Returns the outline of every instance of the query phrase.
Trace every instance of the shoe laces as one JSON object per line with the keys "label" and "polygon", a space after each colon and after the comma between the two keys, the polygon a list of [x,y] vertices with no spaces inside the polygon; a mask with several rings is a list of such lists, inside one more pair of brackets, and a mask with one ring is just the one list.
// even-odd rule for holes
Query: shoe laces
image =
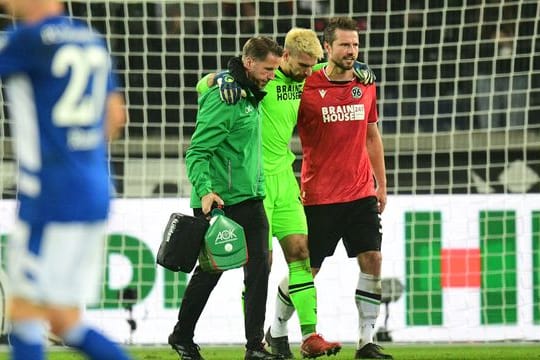
{"label": "shoe laces", "polygon": [[322,334],[316,333],[314,333],[304,340],[303,345],[307,343],[308,345],[311,344],[315,343],[320,344],[324,344],[330,347],[339,346],[341,346],[341,344],[336,342],[332,342],[325,340]]}
{"label": "shoe laces", "polygon": [[308,337],[303,341],[302,346],[303,348],[307,346],[308,348],[314,345],[314,344],[318,344],[322,342],[324,342],[324,340],[320,334],[314,333]]}
{"label": "shoe laces", "polygon": [[312,341],[324,341],[324,339],[321,334],[317,333],[313,333],[308,337],[304,340],[307,341],[313,339]]}

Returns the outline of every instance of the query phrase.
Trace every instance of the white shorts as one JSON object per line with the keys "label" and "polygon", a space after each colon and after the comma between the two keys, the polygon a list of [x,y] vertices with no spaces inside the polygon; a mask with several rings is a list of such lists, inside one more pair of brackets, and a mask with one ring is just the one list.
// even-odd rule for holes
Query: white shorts
{"label": "white shorts", "polygon": [[102,221],[88,223],[84,222],[66,223],[53,222],[38,226],[18,221],[9,239],[7,259],[7,270],[10,282],[11,294],[46,305],[74,306],[81,307],[86,304],[95,303],[99,300],[100,288],[104,266],[106,222]]}

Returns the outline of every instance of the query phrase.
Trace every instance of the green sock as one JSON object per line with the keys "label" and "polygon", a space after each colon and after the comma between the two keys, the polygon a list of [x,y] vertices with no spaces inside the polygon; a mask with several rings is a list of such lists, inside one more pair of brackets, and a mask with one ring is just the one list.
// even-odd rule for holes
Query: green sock
{"label": "green sock", "polygon": [[301,325],[301,331],[303,339],[303,340],[308,337],[308,335],[315,333],[316,333],[316,325],[314,324],[310,325]]}
{"label": "green sock", "polygon": [[317,316],[317,297],[313,277],[311,272],[309,260],[305,260],[295,261],[288,264],[289,270],[289,296],[298,314],[299,322],[301,327],[301,331],[303,336],[316,332]]}

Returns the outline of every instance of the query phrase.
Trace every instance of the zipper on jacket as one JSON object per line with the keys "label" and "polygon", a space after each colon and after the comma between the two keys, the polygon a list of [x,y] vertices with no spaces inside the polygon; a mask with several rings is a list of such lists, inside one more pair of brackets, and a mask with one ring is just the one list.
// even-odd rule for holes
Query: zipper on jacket
{"label": "zipper on jacket", "polygon": [[232,189],[232,169],[231,160],[229,159],[227,164],[228,170],[227,169],[228,175],[228,188],[230,192]]}
{"label": "zipper on jacket", "polygon": [[257,171],[257,180],[254,185],[254,192],[256,195],[258,188],[259,190],[259,184],[261,180],[261,171],[263,166],[262,163],[262,117],[260,112],[260,108],[258,108],[258,147],[257,152],[258,150]]}

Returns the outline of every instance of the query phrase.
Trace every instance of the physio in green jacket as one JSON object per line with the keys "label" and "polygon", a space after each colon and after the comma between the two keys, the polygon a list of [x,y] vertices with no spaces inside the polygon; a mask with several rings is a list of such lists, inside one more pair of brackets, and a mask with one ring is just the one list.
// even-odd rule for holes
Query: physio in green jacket
{"label": "physio in green jacket", "polygon": [[233,106],[225,106],[219,97],[219,88],[214,88],[199,99],[199,110],[197,116],[196,129],[186,154],[186,164],[188,177],[193,187],[191,195],[191,208],[202,208],[204,213],[208,213],[213,202],[223,205],[232,205],[248,199],[256,198],[260,199],[264,198],[264,176],[262,168],[261,150],[261,122],[258,107],[260,90],[248,91],[246,97]]}
{"label": "physio in green jacket", "polygon": [[[221,101],[219,88],[213,89],[200,98],[195,131],[186,154],[187,175],[192,185],[191,204],[195,216],[207,218],[213,206],[220,205],[227,216],[241,225],[244,229],[249,258],[244,270],[245,300],[245,329],[246,345],[245,360],[258,359],[274,360],[282,358],[266,351],[263,342],[269,271],[268,254],[268,222],[263,204],[265,195],[261,143],[261,120],[258,105],[265,95],[263,87],[275,77],[274,72],[279,66],[284,50],[272,39],[265,37],[253,37],[244,44],[242,56],[229,61],[229,74],[223,77],[223,81],[236,79],[246,96],[234,105],[228,105]],[[187,286],[178,315],[178,321],[168,339],[169,343],[182,359],[202,360],[198,345],[193,341],[196,324],[213,289],[222,274],[206,272],[197,266]]]}

